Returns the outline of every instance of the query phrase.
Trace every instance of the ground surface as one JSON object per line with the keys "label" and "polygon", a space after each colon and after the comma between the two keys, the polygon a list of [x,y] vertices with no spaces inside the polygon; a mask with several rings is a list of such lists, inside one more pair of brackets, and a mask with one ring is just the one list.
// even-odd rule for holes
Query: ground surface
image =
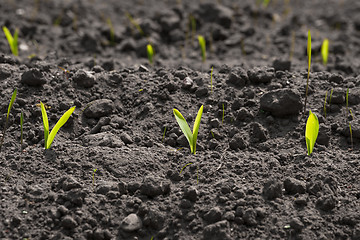
{"label": "ground surface", "polygon": [[[201,239],[360,239],[360,161],[359,157],[360,117],[360,2],[347,0],[331,1],[271,1],[269,6],[256,5],[255,1],[154,1],[103,1],[1,0],[0,24],[13,31],[19,27],[20,57],[12,57],[4,35],[0,33],[1,127],[4,123],[11,94],[16,87],[18,94],[10,115],[9,124],[0,156],[0,239],[13,239]],[[308,29],[312,32],[312,66],[307,109],[317,114],[320,122],[320,133],[312,155],[307,156],[304,134],[307,114],[303,114],[307,69],[306,45]],[[197,111],[202,104],[204,109],[198,137],[197,154],[192,155],[173,115],[173,108],[179,109],[192,127]],[[51,129],[67,109],[76,105],[75,113],[59,132],[50,150],[44,150],[44,137],[39,100],[46,104]],[[324,37],[330,40],[329,63],[325,66],[321,62],[320,47]],[[207,41],[207,60],[202,64],[196,34],[203,34]],[[154,66],[147,64],[146,45],[150,41],[156,50]],[[24,112],[24,144],[20,149],[20,112]],[[196,33],[189,27],[190,13],[196,21]],[[348,106],[354,117],[347,113],[345,94],[349,87]],[[143,34],[131,23],[127,13],[139,24]],[[326,117],[323,110],[326,91],[327,95]],[[215,68],[211,87],[210,66]],[[115,32],[111,38],[110,21]],[[66,75],[59,67],[69,70]],[[349,123],[353,132],[351,141]]]}

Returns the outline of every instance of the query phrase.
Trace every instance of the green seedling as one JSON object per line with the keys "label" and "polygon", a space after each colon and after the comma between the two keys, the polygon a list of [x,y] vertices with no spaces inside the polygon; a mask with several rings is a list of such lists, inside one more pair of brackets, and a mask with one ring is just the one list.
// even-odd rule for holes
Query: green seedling
{"label": "green seedling", "polygon": [[349,129],[350,133],[351,145],[351,149],[353,149],[353,142],[352,131],[351,124],[349,121]]}
{"label": "green seedling", "polygon": [[263,7],[266,8],[267,8],[268,4],[269,6],[270,0],[263,0],[262,3]]}
{"label": "green seedling", "polygon": [[210,76],[211,84],[210,85],[211,89],[211,93],[213,93],[213,80],[212,82],[213,78],[213,68],[212,66]]}
{"label": "green seedling", "polygon": [[95,174],[97,170],[98,169],[93,169],[92,176],[92,184],[94,188],[95,186]]}
{"label": "green seedling", "polygon": [[202,35],[198,35],[198,39],[199,45],[201,49],[202,62],[204,63],[206,60],[206,42],[203,36]]}
{"label": "green seedling", "polygon": [[6,119],[4,127],[2,136],[0,144],[0,153],[2,148],[2,147],[4,140],[7,127],[9,119],[10,112],[14,102],[15,102],[16,97],[17,93],[17,89],[15,89],[12,95],[8,108]]}
{"label": "green seedling", "polygon": [[196,145],[198,132],[203,111],[203,105],[202,105],[199,110],[196,118],[194,123],[193,132],[191,132],[190,128],[187,122],[180,112],[176,109],[173,109],[174,116],[180,127],[180,128],[184,134],[188,141],[190,146],[191,153],[196,154]]}
{"label": "green seedling", "polygon": [[151,44],[147,44],[147,54],[150,65],[154,64],[153,63],[153,60],[154,52],[153,48]]}
{"label": "green seedling", "polygon": [[291,31],[291,38],[290,53],[289,58],[291,61],[294,53],[295,45],[296,36],[295,31]]}
{"label": "green seedling", "polygon": [[7,40],[12,53],[14,56],[18,56],[18,34],[19,30],[17,29],[16,28],[13,37],[12,35],[7,27],[3,26],[3,28],[2,28]]}
{"label": "green seedling", "polygon": [[[191,163],[188,163],[184,166],[183,167],[180,171],[179,175],[180,174],[181,176],[182,171],[188,166],[194,163],[189,162]],[[199,176],[198,165],[197,168],[197,183],[199,183]]]}
{"label": "green seedling", "polygon": [[20,119],[20,131],[21,129],[20,142],[22,148],[23,142],[23,121],[24,117],[23,112],[21,112]]}
{"label": "green seedling", "polygon": [[165,126],[163,133],[162,142],[164,142],[166,131],[167,127]]}
{"label": "green seedling", "polygon": [[191,29],[191,45],[193,45],[194,40],[196,32],[196,20],[193,16],[193,15],[190,14],[189,18]]}
{"label": "green seedling", "polygon": [[125,14],[129,21],[135,29],[139,32],[141,36],[145,36],[144,32],[140,26],[131,15],[130,13],[126,12]]}
{"label": "green seedling", "polygon": [[306,111],[307,96],[308,94],[309,78],[310,74],[311,60],[311,34],[309,29],[308,34],[307,50],[308,60],[308,72],[307,77],[306,92],[305,96],[304,111],[304,115]]}
{"label": "green seedling", "polygon": [[42,116],[44,129],[45,149],[49,149],[57,133],[62,126],[67,122],[71,115],[74,111],[75,110],[75,106],[71,108],[63,114],[63,115],[58,121],[53,128],[49,135],[49,126],[48,119],[45,107],[43,103],[41,102],[40,101]]}
{"label": "green seedling", "polygon": [[329,40],[328,39],[324,39],[324,40],[321,47],[321,52],[323,63],[326,67],[328,60],[329,44]]}
{"label": "green seedling", "polygon": [[319,122],[317,116],[313,113],[312,113],[310,109],[309,114],[309,116],[306,125],[305,137],[307,148],[308,154],[309,156],[312,152],[318,135],[319,129]]}
{"label": "green seedling", "polygon": [[110,45],[114,46],[115,44],[115,33],[113,25],[111,19],[108,17],[106,20],[107,25],[109,26],[110,34]]}
{"label": "green seedling", "polygon": [[324,105],[323,109],[324,113],[324,117],[326,118],[326,109],[327,95],[328,91],[327,90],[325,94]]}

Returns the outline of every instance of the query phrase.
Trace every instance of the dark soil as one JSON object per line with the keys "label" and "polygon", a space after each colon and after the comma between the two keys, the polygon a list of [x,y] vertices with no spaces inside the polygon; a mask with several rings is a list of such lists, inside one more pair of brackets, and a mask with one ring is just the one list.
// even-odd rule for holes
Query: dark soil
{"label": "dark soil", "polygon": [[[0,211],[0,239],[157,239],[210,239],[360,239],[360,121],[360,2],[353,0],[282,1],[274,0],[266,7],[253,1],[214,0],[210,1],[168,0],[154,1],[83,0],[69,1],[39,0],[0,0],[0,24],[13,31],[19,27],[19,57],[12,57],[5,36],[0,32],[1,128],[5,125],[6,114],[13,89],[19,90],[11,113],[0,157]],[[192,127],[198,109],[202,104],[204,109],[198,137],[197,152],[194,156],[173,115],[173,108],[179,109]],[[56,136],[51,149],[45,150],[40,101],[46,104],[51,129],[66,110],[75,105],[77,109]],[[319,117],[320,131],[313,153],[308,157],[304,137],[306,120],[310,109]],[[307,67],[306,43],[309,28],[312,34],[312,64],[306,114],[304,108]],[[324,38],[331,40],[328,66],[322,64],[320,49]],[[201,34],[207,39],[207,61],[202,63],[196,34]],[[155,47],[155,65],[148,64],[146,48],[149,41]],[[20,145],[20,113],[24,112],[24,143]],[[195,36],[189,26],[190,14],[197,23]],[[127,13],[141,26],[142,33],[131,23]],[[210,67],[214,67],[212,89],[210,79]],[[323,109],[327,91],[326,117]],[[348,107],[345,96],[348,88],[349,92]],[[113,38],[110,29],[110,20],[114,29]]]}

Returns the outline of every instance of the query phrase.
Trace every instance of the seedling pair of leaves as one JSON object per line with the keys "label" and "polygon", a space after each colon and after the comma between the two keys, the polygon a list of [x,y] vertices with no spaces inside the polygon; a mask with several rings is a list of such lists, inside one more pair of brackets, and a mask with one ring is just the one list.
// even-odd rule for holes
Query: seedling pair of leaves
{"label": "seedling pair of leaves", "polygon": [[71,108],[63,114],[63,115],[58,121],[53,128],[49,135],[49,126],[48,119],[45,107],[43,103],[41,102],[40,101],[42,116],[44,129],[45,149],[49,149],[57,133],[62,126],[67,122],[71,115],[74,111],[75,110],[75,106]]}
{"label": "seedling pair of leaves", "polygon": [[14,56],[18,56],[18,34],[19,30],[17,29],[15,30],[14,35],[12,35],[7,27],[3,26],[3,31],[6,37],[10,48],[12,53]]}
{"label": "seedling pair of leaves", "polygon": [[187,122],[183,116],[177,109],[173,109],[173,111],[175,118],[188,141],[190,146],[191,153],[196,154],[196,145],[199,127],[200,127],[200,123],[203,111],[203,104],[198,111],[197,117],[196,117],[193,128],[193,132],[191,132],[190,128]]}

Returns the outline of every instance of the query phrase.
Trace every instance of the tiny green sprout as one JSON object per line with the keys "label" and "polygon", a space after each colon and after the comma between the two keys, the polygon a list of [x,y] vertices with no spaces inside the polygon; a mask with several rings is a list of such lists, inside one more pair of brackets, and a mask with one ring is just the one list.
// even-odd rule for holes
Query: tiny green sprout
{"label": "tiny green sprout", "polygon": [[353,149],[353,142],[352,131],[351,124],[349,121],[350,138],[351,140],[351,149]]}
{"label": "tiny green sprout", "polygon": [[71,108],[62,115],[62,116],[55,125],[49,135],[49,126],[48,119],[45,107],[43,103],[41,101],[40,103],[44,129],[44,137],[45,143],[44,141],[45,149],[49,149],[57,133],[62,126],[67,122],[71,115],[74,111],[75,110],[75,106]]}
{"label": "tiny green sprout", "polygon": [[176,109],[173,109],[174,116],[180,127],[180,128],[184,134],[188,141],[190,146],[191,153],[196,154],[196,145],[198,132],[203,111],[203,105],[202,105],[199,110],[196,118],[194,124],[193,128],[193,132],[191,132],[190,128],[187,122],[180,112]]}
{"label": "tiny green sprout", "polygon": [[164,142],[166,131],[167,127],[165,126],[163,133],[162,142]]}
{"label": "tiny green sprout", "polygon": [[306,111],[307,96],[308,94],[309,78],[310,74],[311,60],[311,34],[309,29],[308,34],[307,50],[308,60],[308,72],[307,77],[306,92],[305,96],[304,111],[304,115]]}
{"label": "tiny green sprout", "polygon": [[141,36],[145,36],[145,34],[140,26],[135,20],[130,13],[126,12],[125,14],[129,21],[132,25],[132,26],[136,28],[137,30],[141,35]]}
{"label": "tiny green sprout", "polygon": [[113,25],[111,20],[109,16],[106,20],[106,22],[109,28],[110,32],[110,45],[114,46],[115,44],[115,33]]}
{"label": "tiny green sprout", "polygon": [[0,153],[2,148],[2,147],[4,140],[7,127],[9,119],[10,112],[14,102],[15,102],[16,97],[17,93],[17,89],[15,89],[12,95],[8,108],[6,119],[4,127],[2,136],[0,144]]}
{"label": "tiny green sprout", "polygon": [[[193,44],[193,42],[195,37],[196,31],[196,20],[193,15],[189,15],[191,16],[188,18],[190,18],[191,32],[191,38]],[[193,45],[192,43],[191,45]]]}
{"label": "tiny green sprout", "polygon": [[263,0],[263,2],[262,3],[264,8],[266,8],[269,4],[270,0]]}
{"label": "tiny green sprout", "polygon": [[189,162],[191,163],[188,163],[181,168],[183,169],[181,169],[179,174],[181,174],[184,169],[188,166],[194,163]]}
{"label": "tiny green sprout", "polygon": [[23,142],[23,121],[24,117],[23,112],[21,112],[20,119],[20,128],[21,132],[20,137],[20,142],[22,148]]}
{"label": "tiny green sprout", "polygon": [[210,131],[213,138],[215,139],[215,136],[213,132],[214,131]]}
{"label": "tiny green sprout", "polygon": [[95,174],[97,170],[98,169],[93,169],[92,176],[92,182],[93,188],[95,185]]}
{"label": "tiny green sprout", "polygon": [[213,66],[211,69],[210,78],[211,82],[210,85],[211,89],[211,93],[213,93],[213,80],[212,82],[213,78]]}
{"label": "tiny green sprout", "polygon": [[324,39],[324,40],[321,47],[321,52],[323,63],[326,67],[328,60],[329,44],[329,40],[328,39]]}
{"label": "tiny green sprout", "polygon": [[325,94],[324,105],[323,109],[324,113],[324,117],[326,118],[326,108],[327,96],[328,92],[327,90]]}
{"label": "tiny green sprout", "polygon": [[202,35],[198,35],[198,40],[201,50],[202,62],[204,63],[206,60],[206,43],[205,39]]}
{"label": "tiny green sprout", "polygon": [[306,125],[305,138],[307,147],[308,155],[309,155],[312,153],[316,140],[318,136],[319,128],[319,122],[317,116],[313,113],[312,113],[310,109],[309,114],[309,116]]}
{"label": "tiny green sprout", "polygon": [[14,56],[18,56],[18,34],[19,30],[17,29],[15,30],[14,35],[15,36],[12,36],[8,28],[4,26],[2,27],[3,31],[6,37],[10,48],[12,53]]}
{"label": "tiny green sprout", "polygon": [[152,66],[153,63],[153,60],[154,52],[153,48],[151,44],[147,44],[147,54],[149,62]]}
{"label": "tiny green sprout", "polygon": [[[189,163],[188,163],[181,168],[183,169],[181,169],[179,174],[181,174],[184,169],[188,166],[194,163],[191,162]],[[197,168],[197,183],[199,183],[199,176],[198,165]]]}

